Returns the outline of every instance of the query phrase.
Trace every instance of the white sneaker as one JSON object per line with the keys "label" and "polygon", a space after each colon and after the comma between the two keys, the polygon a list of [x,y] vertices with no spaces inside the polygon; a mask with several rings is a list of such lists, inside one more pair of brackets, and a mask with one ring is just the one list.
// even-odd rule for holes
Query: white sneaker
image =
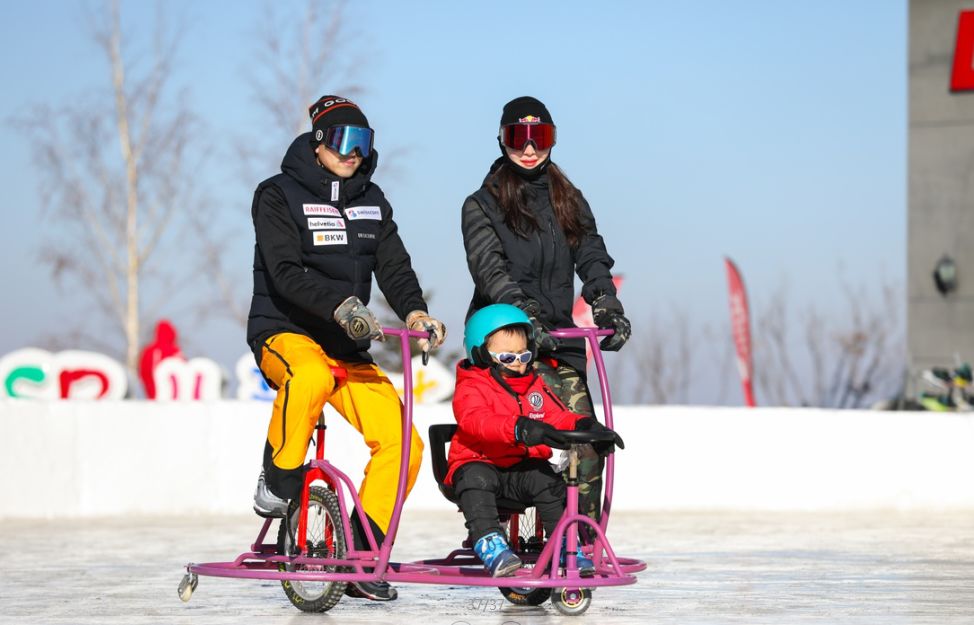
{"label": "white sneaker", "polygon": [[282,518],[286,517],[288,508],[288,501],[282,499],[273,494],[266,484],[263,468],[260,473],[254,495],[254,503],[253,508],[256,514],[265,518]]}

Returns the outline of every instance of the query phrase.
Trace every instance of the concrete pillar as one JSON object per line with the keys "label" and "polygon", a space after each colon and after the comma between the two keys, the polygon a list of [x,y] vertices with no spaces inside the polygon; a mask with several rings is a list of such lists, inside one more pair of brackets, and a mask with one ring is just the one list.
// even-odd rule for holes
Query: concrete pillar
{"label": "concrete pillar", "polygon": [[[957,0],[911,0],[909,20],[909,95],[908,284],[907,328],[910,368],[913,375],[930,366],[954,367],[956,357],[962,362],[974,362],[974,90],[951,92],[951,78],[959,18],[962,11],[974,9],[974,2]],[[949,255],[957,266],[957,289],[944,297],[937,289],[932,275],[939,258]]]}

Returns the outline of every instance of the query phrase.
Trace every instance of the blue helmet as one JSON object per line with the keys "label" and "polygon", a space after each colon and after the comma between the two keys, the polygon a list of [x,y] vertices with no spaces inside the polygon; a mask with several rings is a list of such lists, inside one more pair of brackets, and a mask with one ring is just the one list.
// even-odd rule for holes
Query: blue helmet
{"label": "blue helmet", "polygon": [[508,304],[492,304],[481,309],[474,313],[468,320],[465,327],[464,346],[467,357],[474,364],[485,365],[489,363],[489,359],[484,352],[484,347],[487,337],[497,330],[506,326],[517,325],[524,325],[527,332],[530,350],[534,351],[533,344],[534,329],[531,320],[525,312],[515,306]]}

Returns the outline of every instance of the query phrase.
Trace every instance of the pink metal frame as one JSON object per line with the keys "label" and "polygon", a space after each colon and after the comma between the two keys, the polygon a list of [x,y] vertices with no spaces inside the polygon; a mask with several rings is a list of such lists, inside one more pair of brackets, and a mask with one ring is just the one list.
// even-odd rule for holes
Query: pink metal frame
{"label": "pink metal frame", "polygon": [[[599,523],[578,512],[578,486],[569,483],[566,510],[540,554],[524,554],[523,560],[535,566],[521,569],[513,577],[491,578],[471,550],[458,549],[442,559],[403,563],[389,562],[398,529],[405,496],[411,446],[403,444],[394,510],[385,540],[379,546],[363,511],[357,491],[350,478],[324,458],[324,430],[318,429],[316,458],[308,463],[297,538],[298,556],[278,555],[276,544],[264,542],[273,519],[265,520],[250,551],[242,553],[233,562],[192,563],[186,566],[190,573],[207,576],[323,582],[332,581],[369,581],[384,580],[393,582],[484,586],[586,588],[635,584],[635,573],[647,567],[641,560],[618,557],[612,549],[605,533],[611,509],[614,467],[614,455],[607,456],[602,517]],[[323,480],[338,496],[342,525],[349,547],[345,558],[306,557],[306,523],[309,484],[315,480]],[[606,427],[613,428],[611,399],[603,360],[597,342],[599,337],[610,335],[612,331],[593,328],[572,328],[553,331],[552,335],[561,338],[584,338],[588,340],[599,377]],[[403,357],[404,396],[401,440],[409,441],[412,429],[412,377],[409,338],[427,338],[427,333],[383,327],[386,336],[398,336]],[[592,528],[597,537],[594,547],[587,548],[596,566],[596,576],[584,578],[578,575],[576,556],[579,523]],[[354,550],[351,539],[352,534],[345,492],[350,496],[369,543],[369,550]],[[306,571],[278,571],[279,563],[320,567],[339,566],[354,572]],[[555,565],[545,572],[563,538],[567,537],[567,561],[564,570]]]}

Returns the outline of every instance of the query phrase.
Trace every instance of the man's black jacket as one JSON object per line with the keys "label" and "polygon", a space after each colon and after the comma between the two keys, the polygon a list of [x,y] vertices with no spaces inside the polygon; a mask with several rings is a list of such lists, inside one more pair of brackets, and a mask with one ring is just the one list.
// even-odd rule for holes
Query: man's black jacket
{"label": "man's black jacket", "polygon": [[247,340],[260,364],[262,343],[274,333],[293,332],[311,337],[333,358],[355,361],[370,361],[368,341],[352,341],[332,318],[334,310],[344,300],[353,295],[369,303],[373,273],[380,289],[400,319],[413,310],[427,310],[410,258],[398,234],[391,207],[380,188],[370,180],[378,157],[374,151],[350,179],[341,179],[318,164],[309,132],[294,139],[282,162],[282,173],[265,180],[256,188],[252,208],[256,239],[253,269],[254,288],[248,323]]}

